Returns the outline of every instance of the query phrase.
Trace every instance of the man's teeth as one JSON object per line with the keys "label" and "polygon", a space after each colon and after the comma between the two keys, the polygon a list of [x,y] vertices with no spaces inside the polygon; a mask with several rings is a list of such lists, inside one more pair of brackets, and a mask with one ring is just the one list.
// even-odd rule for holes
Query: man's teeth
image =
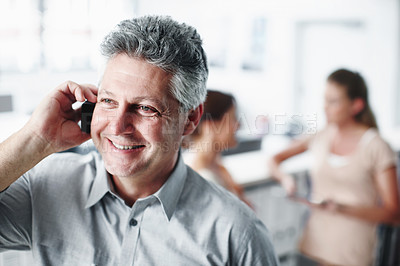
{"label": "man's teeth", "polygon": [[143,145],[136,145],[132,146],[120,145],[115,143],[111,143],[118,149],[123,150],[135,149],[140,147]]}

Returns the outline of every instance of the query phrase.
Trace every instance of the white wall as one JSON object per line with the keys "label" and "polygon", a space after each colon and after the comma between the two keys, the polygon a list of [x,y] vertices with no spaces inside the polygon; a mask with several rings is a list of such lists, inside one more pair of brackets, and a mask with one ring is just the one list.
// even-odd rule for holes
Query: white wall
{"label": "white wall", "polygon": [[[324,124],[324,116],[322,112],[322,95],[326,76],[338,67],[346,67],[358,71],[366,78],[370,91],[370,101],[382,129],[395,127],[396,112],[399,66],[399,0],[342,0],[320,1],[316,0],[256,1],[215,1],[207,0],[198,2],[178,0],[171,1],[153,0],[141,0],[138,5],[138,14],[167,14],[176,19],[196,26],[203,37],[207,49],[207,43],[213,42],[206,38],[222,35],[228,58],[226,67],[222,69],[211,68],[208,86],[233,92],[238,98],[247,115],[250,124],[254,124],[254,118],[258,115],[267,115],[273,120],[275,114],[301,114],[306,116],[313,112],[317,112],[319,128]],[[297,54],[303,50],[299,49],[300,41],[304,36],[299,36],[299,25],[309,23],[320,26],[322,31],[325,25],[345,22],[357,22],[362,24],[359,40],[363,43],[351,44],[348,57],[352,58],[352,49],[360,48],[353,60],[330,62],[318,57],[318,51],[309,53],[301,66],[298,61],[303,55]],[[256,16],[266,18],[267,30],[265,61],[264,71],[259,72],[248,72],[239,68],[248,39],[249,25]],[[319,94],[312,98],[304,99],[297,91],[302,84],[297,83],[306,79],[305,84],[318,84]],[[319,64],[322,70],[313,72],[307,76],[301,76],[303,66],[312,61]],[[337,42],[331,44],[332,48],[336,46],[346,46],[346,39],[332,39]],[[345,60],[347,54],[341,54]],[[306,110],[300,106],[307,106]],[[214,32],[210,36],[209,31]]]}
{"label": "white wall", "polygon": [[[136,0],[132,14],[140,15],[149,14],[167,14],[178,20],[195,26],[203,37],[206,50],[209,55],[226,55],[225,67],[221,68],[211,67],[208,87],[229,91],[237,97],[243,112],[244,135],[254,127],[256,117],[261,115],[268,116],[271,121],[278,119],[289,119],[294,114],[310,115],[317,112],[317,126],[321,127],[324,121],[321,106],[320,95],[314,95],[313,99],[305,98],[299,91],[300,83],[313,84],[314,90],[322,94],[324,87],[324,81],[328,73],[338,66],[329,60],[320,60],[321,67],[315,75],[312,67],[307,75],[302,74],[303,66],[298,61],[306,54],[300,54],[300,49],[299,25],[310,23],[317,23],[352,21],[357,21],[363,24],[361,38],[364,42],[352,46],[354,50],[359,44],[360,50],[354,62],[345,62],[345,66],[359,71],[365,76],[370,88],[370,99],[382,129],[393,128],[396,120],[400,115],[396,106],[399,96],[399,49],[400,45],[399,26],[399,0],[286,0],[280,1],[268,0],[218,0],[191,1],[179,0]],[[0,72],[0,94],[10,93],[14,95],[15,111],[27,113],[31,112],[46,92],[67,79],[82,82],[98,83],[98,76],[95,70],[83,70],[72,72],[56,72],[46,70],[30,73],[10,73]],[[252,25],[256,19],[265,19],[265,40],[264,53],[260,56],[263,63],[263,71],[245,71],[241,69],[242,61],[250,50]],[[319,65],[318,58],[312,52],[307,55],[307,60],[300,61],[307,66],[308,62]],[[106,14],[94,14],[95,10],[91,10],[90,16],[100,18]],[[92,51],[98,51],[98,43],[93,43]],[[128,12],[124,10],[121,14],[121,19],[125,18]],[[347,41],[338,39],[337,43],[341,45]]]}

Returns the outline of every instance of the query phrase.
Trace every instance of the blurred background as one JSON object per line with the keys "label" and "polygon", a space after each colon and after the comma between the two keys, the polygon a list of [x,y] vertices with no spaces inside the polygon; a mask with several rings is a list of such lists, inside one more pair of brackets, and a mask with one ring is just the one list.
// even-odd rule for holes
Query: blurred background
{"label": "blurred background", "polygon": [[[398,152],[400,147],[398,135],[400,124],[400,27],[400,0],[218,0],[189,1],[177,0],[1,0],[0,5],[0,123],[0,142],[21,126],[47,92],[67,79],[80,83],[98,83],[99,69],[102,61],[99,51],[99,45],[103,37],[121,20],[148,14],[170,15],[176,20],[195,26],[202,37],[209,62],[210,72],[208,88],[232,93],[236,97],[239,107],[239,119],[242,126],[238,133],[240,139],[262,139],[257,148],[265,151],[261,157],[250,152],[227,158],[226,162],[237,181],[245,185],[250,198],[255,201],[255,208],[258,214],[269,227],[281,259],[294,250],[296,238],[304,220],[292,218],[304,215],[304,210],[280,199],[280,190],[265,183],[267,150],[273,153],[275,145],[281,147],[292,137],[301,134],[312,134],[324,126],[323,99],[326,78],[332,71],[343,67],[360,72],[365,77],[369,90],[370,101],[382,134]],[[28,258],[5,254],[0,265],[23,265]],[[303,176],[305,163],[301,161],[288,168],[292,172]],[[288,211],[283,214],[275,207],[284,204]],[[254,166],[243,169],[243,162]],[[271,192],[269,198],[265,198],[267,188]]]}
{"label": "blurred background", "polygon": [[[396,104],[400,99],[400,24],[399,19],[400,5],[398,0],[329,0],[322,1],[304,0],[267,1],[255,0],[242,1],[236,0],[203,1],[199,2],[179,0],[58,0],[1,0],[0,5],[0,95],[12,95],[12,107],[15,112],[30,114],[45,93],[65,80],[98,84],[97,70],[100,63],[99,44],[103,38],[120,20],[146,14],[165,14],[196,27],[203,38],[205,49],[208,55],[210,68],[209,88],[232,92],[238,99],[243,112],[242,123],[242,134],[254,133],[256,117],[266,117],[272,126],[275,121],[281,123],[295,119],[317,129],[325,124],[322,110],[324,85],[327,74],[340,67],[346,67],[360,72],[368,81],[371,102],[382,130],[392,129],[400,124],[400,107]],[[271,127],[268,133],[282,133]]]}

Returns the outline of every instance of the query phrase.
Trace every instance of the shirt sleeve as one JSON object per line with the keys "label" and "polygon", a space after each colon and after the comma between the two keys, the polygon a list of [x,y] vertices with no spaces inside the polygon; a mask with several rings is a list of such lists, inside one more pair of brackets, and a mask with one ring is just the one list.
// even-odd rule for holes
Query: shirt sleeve
{"label": "shirt sleeve", "polygon": [[249,226],[249,231],[243,236],[240,248],[241,253],[238,258],[238,261],[233,263],[233,265],[241,265],[264,266],[274,266],[279,265],[278,260],[275,253],[274,248],[269,238],[268,232],[266,228],[261,221],[257,220],[253,226]]}
{"label": "shirt sleeve", "polygon": [[24,176],[13,183],[5,190],[0,193],[0,251],[3,251],[11,249],[18,250],[29,250],[31,245],[31,240],[32,224],[31,226],[32,217],[31,200],[29,186],[29,180]]}
{"label": "shirt sleeve", "polygon": [[8,188],[7,186],[7,188],[1,191],[0,192],[0,202],[1,200],[1,199],[5,193]]}
{"label": "shirt sleeve", "polygon": [[370,165],[372,166],[372,170],[374,174],[377,174],[391,167],[396,166],[396,155],[388,143],[383,140],[380,136],[378,136],[372,141],[370,149],[370,156],[371,160]]}

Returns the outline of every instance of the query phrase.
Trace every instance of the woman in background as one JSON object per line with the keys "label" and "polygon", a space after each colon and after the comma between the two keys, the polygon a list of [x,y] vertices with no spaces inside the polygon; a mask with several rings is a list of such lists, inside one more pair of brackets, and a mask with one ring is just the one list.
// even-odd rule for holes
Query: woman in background
{"label": "woman in background", "polygon": [[286,149],[272,157],[270,164],[271,173],[279,181],[289,194],[293,195],[296,189],[294,179],[280,170],[279,165],[282,161],[309,149],[314,159],[311,171],[312,188],[311,199],[308,204],[311,208],[311,214],[300,243],[300,251],[304,254],[323,264],[334,265],[372,265],[373,261],[376,242],[376,224],[381,223],[393,223],[399,216],[399,200],[396,173],[396,158],[394,153],[387,143],[381,138],[378,132],[374,116],[369,105],[367,94],[367,88],[363,78],[359,74],[343,69],[334,72],[328,77],[325,95],[325,112],[327,120],[327,126],[315,135],[295,142]]}
{"label": "woman in background", "polygon": [[222,163],[221,152],[226,149],[235,147],[237,144],[235,134],[239,127],[236,113],[237,109],[234,97],[231,95],[216,91],[208,90],[207,98],[204,104],[204,112],[200,123],[194,133],[187,139],[184,142],[188,149],[185,155],[185,162],[206,179],[212,182],[219,184],[238,196],[242,200],[250,206],[249,202],[245,199],[242,187],[234,181],[231,175],[227,170]]}

